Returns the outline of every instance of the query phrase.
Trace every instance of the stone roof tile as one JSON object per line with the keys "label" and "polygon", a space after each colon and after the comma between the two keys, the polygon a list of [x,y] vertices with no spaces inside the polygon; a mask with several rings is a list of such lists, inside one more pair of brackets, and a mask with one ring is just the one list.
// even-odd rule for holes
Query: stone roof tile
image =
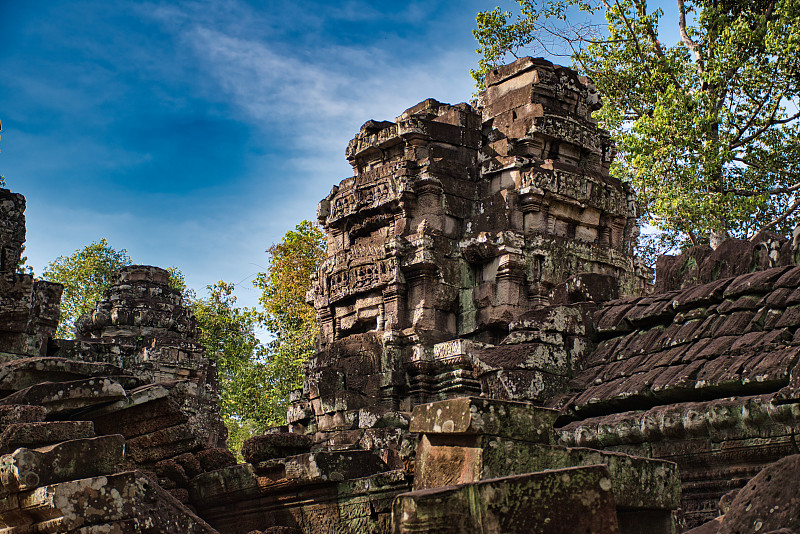
{"label": "stone roof tile", "polygon": [[721,314],[742,310],[754,310],[764,305],[760,302],[766,298],[759,295],[743,295],[735,299],[725,299],[717,308],[717,312]]}
{"label": "stone roof tile", "polygon": [[697,358],[698,354],[702,352],[706,347],[712,343],[712,338],[702,338],[688,345],[686,350],[681,357],[680,361],[684,362],[688,362],[693,361]]}
{"label": "stone roof tile", "polygon": [[725,290],[728,285],[735,278],[727,278],[712,282],[699,286],[694,286],[683,291],[675,297],[674,301],[675,308],[681,310],[713,303],[717,303],[721,301]]}
{"label": "stone roof tile", "polygon": [[592,366],[601,364],[608,361],[613,357],[614,351],[618,344],[621,338],[612,338],[607,340],[602,341],[592,353],[587,360],[587,366],[591,367]]}
{"label": "stone roof tile", "polygon": [[680,325],[678,330],[671,338],[673,343],[680,344],[688,342],[694,339],[693,334],[704,324],[705,319],[693,319]]}
{"label": "stone roof tile", "polygon": [[713,386],[718,386],[724,383],[733,382],[740,383],[740,370],[742,366],[747,360],[747,355],[726,354],[717,358],[702,363],[696,377],[695,388],[701,388]]}
{"label": "stone roof tile", "polygon": [[762,271],[756,271],[752,273],[734,278],[726,288],[723,295],[725,298],[729,298],[741,295],[747,293],[766,293],[773,289],[777,281],[788,271],[796,269],[796,267],[779,267]]}
{"label": "stone roof tile", "polygon": [[683,374],[687,366],[679,364],[661,368],[662,370],[653,382],[651,388],[653,392],[658,393],[668,388],[674,384],[677,376]]}
{"label": "stone roof tile", "polygon": [[794,327],[800,325],[800,305],[792,306],[786,309],[774,326],[775,328]]}
{"label": "stone roof tile", "polygon": [[[782,319],[784,315],[784,310],[778,309],[765,309],[765,313],[763,319],[763,330],[771,330],[777,327],[778,324]],[[753,322],[756,322],[756,318],[754,316]]]}
{"label": "stone roof tile", "polygon": [[800,265],[792,268],[785,271],[775,282],[775,287],[798,288],[800,285]]}
{"label": "stone roof tile", "polygon": [[793,390],[789,385],[791,371],[800,358],[800,284],[800,267],[780,267],[717,281],[671,293],[610,303],[595,315],[602,341],[587,359],[594,367],[581,371],[571,383],[575,393],[567,406],[572,416],[583,417],[688,401],[698,401],[716,396],[746,395],[783,392],[785,399],[800,398],[800,372]]}
{"label": "stone roof tile", "polygon": [[[784,307],[789,304],[792,304],[786,302],[795,292],[800,291],[800,288],[798,289],[778,287],[763,298],[758,307],[768,306],[769,307]],[[798,298],[800,295],[798,292]],[[798,300],[800,303],[800,298]]]}
{"label": "stone roof tile", "polygon": [[596,331],[600,334],[630,332],[634,327],[622,319],[628,311],[636,305],[637,299],[629,299],[624,301],[616,301],[611,303],[607,306],[595,313],[594,320]]}
{"label": "stone roof tile", "polygon": [[657,350],[661,345],[661,341],[664,331],[663,327],[656,327],[640,333],[632,338],[625,348],[627,353],[632,354],[643,354]]}
{"label": "stone roof tile", "polygon": [[716,338],[712,338],[711,342],[701,351],[696,356],[697,359],[710,359],[721,355],[728,351],[736,340],[738,336],[723,336]]}
{"label": "stone roof tile", "polygon": [[735,312],[727,316],[722,316],[723,320],[715,325],[716,327],[713,332],[713,336],[717,336],[740,335],[744,333],[755,314],[753,311],[745,310],[741,311]]}
{"label": "stone roof tile", "polygon": [[713,336],[713,333],[717,326],[724,321],[724,318],[718,315],[712,314],[707,317],[703,322],[691,335],[690,341],[695,341],[701,338],[709,338]]}
{"label": "stone roof tile", "polygon": [[655,324],[669,320],[676,315],[673,306],[673,297],[677,295],[677,290],[666,294],[653,297],[644,297],[633,307],[626,313],[623,319],[628,321],[635,326],[642,326]]}
{"label": "stone roof tile", "polygon": [[755,331],[746,333],[738,337],[738,338],[731,347],[731,350],[736,351],[749,347],[754,346],[765,336],[765,333],[760,331]]}
{"label": "stone roof tile", "polygon": [[795,304],[800,303],[800,288],[797,288],[787,297],[784,303],[787,306]]}
{"label": "stone roof tile", "polygon": [[683,346],[677,346],[679,347],[674,347],[651,354],[645,363],[643,368],[648,368],[652,366],[662,366],[675,365],[682,361],[682,359],[686,351],[687,347]]}

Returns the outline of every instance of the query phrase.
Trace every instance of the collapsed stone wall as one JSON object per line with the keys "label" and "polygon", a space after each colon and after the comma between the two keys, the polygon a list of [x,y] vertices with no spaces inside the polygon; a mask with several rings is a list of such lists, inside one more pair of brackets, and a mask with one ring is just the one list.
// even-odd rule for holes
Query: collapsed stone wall
{"label": "collapsed stone wall", "polygon": [[73,341],[53,339],[58,321],[62,286],[16,272],[25,236],[24,197],[0,189],[0,248],[3,260],[0,269],[0,532],[82,533],[89,532],[149,533],[174,532],[214,533],[214,529],[192,511],[187,490],[189,477],[236,462],[224,447],[225,433],[216,403],[213,368],[195,339],[196,325],[178,294],[167,286],[167,272],[151,266],[125,267],[93,314],[79,319],[79,339]]}

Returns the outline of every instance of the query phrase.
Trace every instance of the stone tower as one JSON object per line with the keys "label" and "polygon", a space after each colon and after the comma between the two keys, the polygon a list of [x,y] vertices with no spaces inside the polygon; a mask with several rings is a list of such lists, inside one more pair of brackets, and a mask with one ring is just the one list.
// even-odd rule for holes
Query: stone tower
{"label": "stone tower", "polygon": [[295,432],[328,431],[360,427],[387,411],[408,411],[416,403],[481,392],[473,370],[472,353],[488,344],[499,343],[507,334],[510,321],[543,305],[641,295],[647,290],[649,277],[637,267],[632,252],[638,230],[633,190],[608,174],[615,150],[607,132],[600,130],[590,114],[601,105],[590,81],[541,59],[524,58],[487,75],[487,89],[480,94],[476,105],[449,105],[428,99],[402,113],[394,122],[367,121],[345,151],[355,174],[342,182],[319,204],[318,219],[328,237],[328,252],[308,297],[318,312],[322,331],[318,353],[311,359],[303,394],[295,397],[289,418]]}

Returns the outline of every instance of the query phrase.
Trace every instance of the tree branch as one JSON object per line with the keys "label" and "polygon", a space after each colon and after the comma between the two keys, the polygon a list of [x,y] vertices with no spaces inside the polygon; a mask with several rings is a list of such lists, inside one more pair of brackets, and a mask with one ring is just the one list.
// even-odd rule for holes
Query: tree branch
{"label": "tree branch", "polygon": [[[774,87],[774,80],[770,85],[768,90],[765,96],[751,114],[742,128],[738,130],[732,141],[733,144],[740,139],[744,132],[748,130],[754,121],[759,115],[764,106],[768,101]],[[745,92],[752,100],[752,98],[745,88]]]}
{"label": "tree branch", "polygon": [[798,199],[782,214],[768,223],[759,230],[754,236],[750,238],[750,242],[754,240],[758,234],[782,222],[794,211],[800,206],[800,199]]}
{"label": "tree branch", "polygon": [[679,11],[679,28],[682,41],[692,53],[695,56],[697,65],[698,72],[702,75],[704,72],[704,64],[697,43],[693,41],[687,32],[686,25],[686,11],[684,3],[684,0],[677,0]]}
{"label": "tree branch", "polygon": [[800,118],[800,111],[791,116],[784,119],[780,119],[776,120],[775,118],[781,99],[778,99],[770,117],[765,124],[749,136],[736,142],[729,144],[729,148],[732,149],[738,148],[750,142],[755,139],[771,127],[780,124],[785,124],[797,119]]}
{"label": "tree branch", "polygon": [[[751,197],[765,195],[785,194],[800,190],[800,183],[798,183],[788,187],[780,187],[768,190],[760,191],[754,191],[738,189],[727,189],[722,192],[724,193],[731,193],[738,196]],[[743,160],[737,159],[737,161],[747,162]]]}
{"label": "tree branch", "polygon": [[[657,57],[663,58],[664,56],[660,43],[654,30],[651,24],[647,21],[646,28],[646,32],[650,40],[654,47]],[[645,19],[647,15],[645,7],[640,0],[633,0],[633,2],[641,19]]]}

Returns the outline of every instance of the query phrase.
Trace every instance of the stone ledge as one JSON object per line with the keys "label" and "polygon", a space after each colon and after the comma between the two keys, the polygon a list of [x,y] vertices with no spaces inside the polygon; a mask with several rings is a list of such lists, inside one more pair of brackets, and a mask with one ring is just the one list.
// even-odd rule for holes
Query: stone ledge
{"label": "stone ledge", "polygon": [[415,491],[398,495],[393,504],[393,533],[398,534],[410,532],[464,533],[502,533],[510,534],[535,532],[543,534],[561,534],[565,532],[591,532],[595,534],[618,533],[618,526],[611,480],[605,466],[589,466],[507,477],[437,489]]}
{"label": "stone ledge", "polygon": [[559,414],[556,410],[534,406],[528,403],[495,400],[478,397],[463,397],[414,406],[410,428],[410,432],[441,434],[492,435],[513,438],[532,442],[551,443],[553,434],[552,427]]}

